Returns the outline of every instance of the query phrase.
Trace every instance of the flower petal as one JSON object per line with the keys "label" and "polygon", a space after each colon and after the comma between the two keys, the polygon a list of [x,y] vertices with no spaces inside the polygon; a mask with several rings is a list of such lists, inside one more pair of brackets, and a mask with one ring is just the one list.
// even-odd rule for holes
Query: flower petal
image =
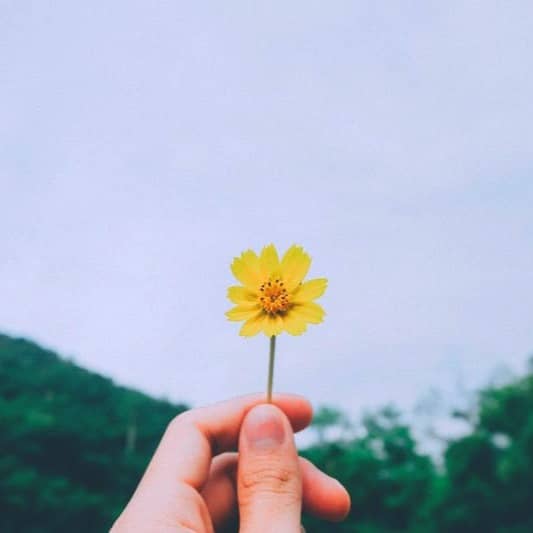
{"label": "flower petal", "polygon": [[280,271],[280,264],[278,254],[275,245],[271,244],[264,247],[262,251],[259,259],[260,263],[260,268],[263,279],[274,276],[279,275]]}
{"label": "flower petal", "polygon": [[254,306],[246,305],[239,305],[225,312],[227,318],[232,321],[237,321],[246,320],[250,318],[256,314],[260,308],[259,305],[252,305]]}
{"label": "flower petal", "polygon": [[309,269],[311,262],[310,256],[305,252],[301,246],[293,245],[285,253],[281,262],[281,274],[288,290],[290,291],[294,290],[306,275]]}
{"label": "flower petal", "polygon": [[328,281],[326,278],[317,278],[306,282],[299,286],[293,294],[290,300],[296,303],[300,303],[307,302],[313,300],[322,296],[325,291],[327,287]]}
{"label": "flower petal", "polygon": [[242,253],[240,257],[235,257],[231,265],[231,269],[236,279],[240,281],[245,286],[252,290],[258,288],[261,282],[261,277],[259,265],[259,259],[256,253],[251,250],[247,250]]}
{"label": "flower petal", "polygon": [[325,315],[324,309],[319,305],[313,302],[305,302],[307,303],[297,304],[290,311],[303,319],[307,322],[314,324],[317,324],[322,322]]}
{"label": "flower petal", "polygon": [[254,336],[261,331],[264,321],[266,317],[264,313],[261,312],[256,314],[247,320],[243,325],[239,333],[242,336],[249,337]]}
{"label": "flower petal", "polygon": [[289,311],[283,318],[284,328],[289,334],[294,335],[300,335],[306,331],[307,327],[305,320],[300,317],[295,313]]}
{"label": "flower petal", "polygon": [[263,324],[263,331],[268,337],[279,335],[283,330],[283,320],[281,316],[277,315],[266,315]]}
{"label": "flower petal", "polygon": [[252,291],[244,287],[240,286],[230,286],[227,292],[227,296],[229,300],[236,304],[244,304],[257,303],[257,295]]}

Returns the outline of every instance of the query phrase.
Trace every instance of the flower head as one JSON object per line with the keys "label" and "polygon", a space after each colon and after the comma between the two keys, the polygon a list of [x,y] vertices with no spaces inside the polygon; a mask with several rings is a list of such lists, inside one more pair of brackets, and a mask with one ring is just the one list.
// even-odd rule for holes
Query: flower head
{"label": "flower head", "polygon": [[299,335],[306,331],[307,323],[316,324],[322,322],[325,313],[322,307],[313,301],[323,295],[327,285],[327,278],[318,278],[303,282],[312,260],[302,247],[294,245],[289,248],[280,260],[275,246],[271,244],[263,248],[260,256],[251,250],[247,250],[233,260],[231,269],[235,277],[242,285],[228,287],[228,297],[236,306],[225,313],[230,321],[245,321],[239,333],[243,336],[253,336],[262,331],[268,336],[275,336],[285,331],[293,335]]}

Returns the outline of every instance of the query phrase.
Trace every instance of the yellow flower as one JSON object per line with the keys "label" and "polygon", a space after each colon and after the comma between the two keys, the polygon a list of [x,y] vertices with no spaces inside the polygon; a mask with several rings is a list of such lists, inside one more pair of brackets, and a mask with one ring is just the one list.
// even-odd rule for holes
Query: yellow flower
{"label": "yellow flower", "polygon": [[310,267],[311,259],[301,246],[292,245],[280,260],[274,244],[264,247],[259,257],[253,250],[247,250],[233,260],[231,269],[235,277],[243,285],[228,287],[228,297],[236,306],[225,313],[228,319],[234,321],[245,321],[240,331],[241,336],[253,336],[262,331],[268,336],[275,336],[285,331],[293,335],[299,335],[306,331],[308,323],[317,324],[323,321],[325,313],[322,307],[313,301],[323,295],[327,285],[327,279],[320,278],[302,282]]}

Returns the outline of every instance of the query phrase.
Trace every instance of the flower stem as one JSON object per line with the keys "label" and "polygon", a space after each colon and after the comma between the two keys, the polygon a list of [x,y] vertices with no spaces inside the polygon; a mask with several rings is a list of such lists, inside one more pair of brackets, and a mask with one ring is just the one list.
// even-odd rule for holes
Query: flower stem
{"label": "flower stem", "polygon": [[267,403],[271,403],[272,399],[273,378],[274,366],[275,352],[276,340],[276,336],[271,336],[270,339],[269,362],[268,380],[267,391]]}

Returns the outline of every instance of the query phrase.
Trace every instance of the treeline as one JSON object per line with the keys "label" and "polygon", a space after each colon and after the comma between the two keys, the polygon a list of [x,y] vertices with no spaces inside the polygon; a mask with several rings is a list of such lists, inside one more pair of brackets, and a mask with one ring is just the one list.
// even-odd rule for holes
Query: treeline
{"label": "treeline", "polygon": [[[136,391],[117,386],[111,380],[87,371],[28,341],[0,335],[0,530],[4,533],[106,532],[133,491],[169,420],[187,407],[153,399]],[[533,374],[529,373],[507,385],[489,388],[478,395],[476,405],[468,417],[469,428],[464,437],[446,443],[441,462],[420,452],[411,429],[394,409],[386,408],[363,419],[355,437],[333,441],[321,438],[303,454],[346,485],[352,497],[353,509],[346,522],[333,525],[306,518],[305,523],[308,532],[349,532],[368,533],[417,532],[452,533],[531,533],[533,529]],[[323,409],[318,414],[315,427],[320,438],[328,426],[343,426],[345,419],[339,411]]]}
{"label": "treeline", "polygon": [[[428,533],[533,533],[533,371],[505,385],[490,387],[478,394],[476,404],[466,412],[456,412],[469,426],[463,437],[446,442],[441,462],[420,453],[411,430],[394,409],[388,408],[363,419],[360,437],[340,442],[324,442],[305,451],[304,455],[343,482],[352,496],[352,511],[346,523],[331,525],[308,519],[305,524],[308,532],[325,532],[391,533],[395,532]],[[339,412],[323,413],[322,426],[328,421],[342,422]]]}

